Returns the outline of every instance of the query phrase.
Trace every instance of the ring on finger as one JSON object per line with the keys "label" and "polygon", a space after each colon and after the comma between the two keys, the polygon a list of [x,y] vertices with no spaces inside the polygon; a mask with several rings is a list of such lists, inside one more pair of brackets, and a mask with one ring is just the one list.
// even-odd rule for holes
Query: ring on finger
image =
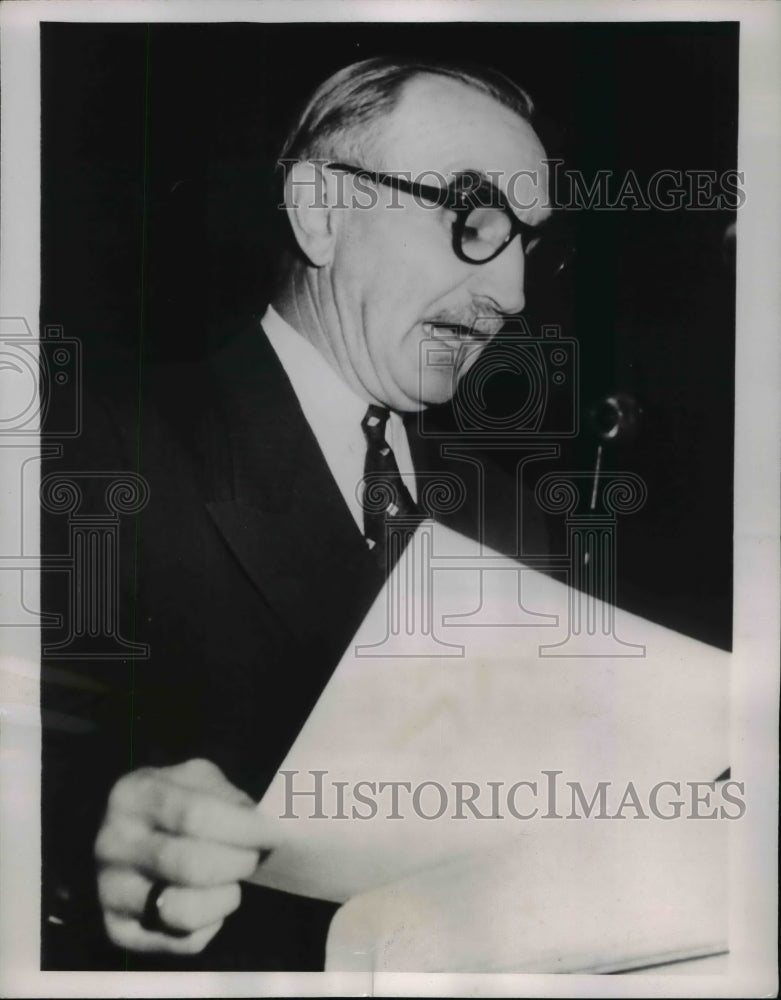
{"label": "ring on finger", "polygon": [[173,936],[182,937],[187,936],[189,932],[175,929],[167,925],[162,915],[163,895],[171,884],[164,880],[156,880],[151,886],[147,894],[143,910],[139,922],[143,929],[152,932],[160,932]]}

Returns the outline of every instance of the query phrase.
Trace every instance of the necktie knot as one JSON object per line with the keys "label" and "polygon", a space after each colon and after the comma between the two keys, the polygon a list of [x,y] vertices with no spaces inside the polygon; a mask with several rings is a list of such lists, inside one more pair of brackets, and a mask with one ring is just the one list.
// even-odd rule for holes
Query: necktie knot
{"label": "necktie knot", "polygon": [[370,404],[364,417],[361,424],[362,428],[367,440],[370,445],[385,444],[385,431],[390,415],[389,409]]}

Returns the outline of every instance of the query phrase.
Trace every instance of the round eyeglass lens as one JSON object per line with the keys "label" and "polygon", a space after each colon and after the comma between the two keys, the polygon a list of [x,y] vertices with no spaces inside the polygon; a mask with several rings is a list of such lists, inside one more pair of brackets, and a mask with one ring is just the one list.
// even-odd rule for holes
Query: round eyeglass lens
{"label": "round eyeglass lens", "polygon": [[475,206],[467,215],[461,233],[461,251],[468,258],[476,262],[486,260],[493,256],[507,241],[512,229],[511,220],[502,208],[495,207]]}

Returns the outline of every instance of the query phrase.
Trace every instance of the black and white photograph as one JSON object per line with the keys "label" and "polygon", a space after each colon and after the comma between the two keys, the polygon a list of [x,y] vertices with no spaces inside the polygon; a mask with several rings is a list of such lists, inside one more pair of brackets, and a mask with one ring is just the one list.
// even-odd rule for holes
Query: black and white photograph
{"label": "black and white photograph", "polygon": [[375,2],[10,2],[0,9],[2,239],[0,243],[0,710],[0,996],[765,996],[777,993],[778,638],[781,13],[773,3]]}

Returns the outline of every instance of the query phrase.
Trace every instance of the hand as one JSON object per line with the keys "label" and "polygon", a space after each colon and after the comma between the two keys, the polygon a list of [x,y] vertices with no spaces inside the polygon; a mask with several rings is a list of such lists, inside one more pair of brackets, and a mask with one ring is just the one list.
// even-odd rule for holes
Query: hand
{"label": "hand", "polygon": [[[260,861],[262,822],[250,797],[229,783],[217,766],[206,760],[195,759],[173,767],[139,769],[119,779],[110,794],[107,811],[94,848],[99,867],[98,892],[108,936],[114,944],[137,951],[195,954],[201,951],[221,927],[225,918],[239,906],[241,895],[239,881],[251,875]],[[149,890],[157,879],[169,882],[159,903],[159,915],[170,932],[144,930],[140,922]]]}

